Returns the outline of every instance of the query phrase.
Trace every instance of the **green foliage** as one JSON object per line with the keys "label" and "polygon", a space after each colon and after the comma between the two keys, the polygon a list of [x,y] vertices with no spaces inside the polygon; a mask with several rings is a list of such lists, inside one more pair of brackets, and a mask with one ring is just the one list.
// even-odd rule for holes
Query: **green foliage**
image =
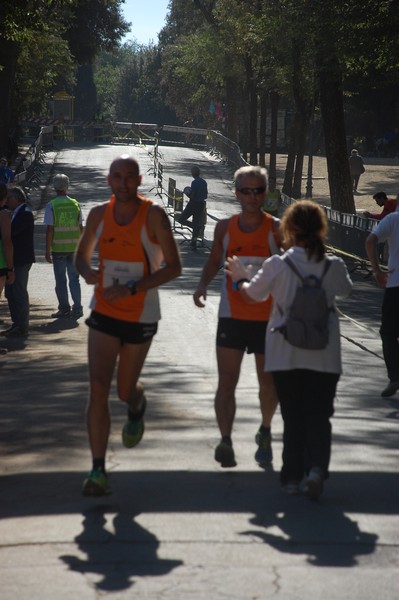
{"label": "green foliage", "polygon": [[159,81],[160,58],[158,47],[153,45],[141,45],[130,41],[113,53],[101,52],[95,62],[94,80],[96,84],[100,111],[105,115],[116,121],[133,122],[172,123],[176,120],[175,114],[166,108]]}
{"label": "green foliage", "polygon": [[129,25],[123,18],[120,11],[123,0],[77,0],[74,4],[70,22],[67,30],[65,36],[69,44],[70,49],[78,64],[92,63],[98,52],[102,49],[110,51],[116,48],[121,38],[129,29]]}
{"label": "green foliage", "polygon": [[45,36],[40,36],[33,32],[25,31],[26,44],[22,45],[18,59],[14,93],[16,97],[19,114],[24,116],[35,115],[44,115],[48,113],[48,104],[51,90],[57,87],[62,90],[70,88],[74,82],[75,67],[66,41],[61,38],[55,33],[49,33]]}
{"label": "green foliage", "polygon": [[67,22],[71,15],[71,8],[75,5],[77,0],[3,0],[1,6],[1,16],[0,29],[2,36],[6,39],[21,43],[29,42],[30,32],[34,31],[41,34],[45,34],[56,29],[58,33],[62,32],[65,28]]}

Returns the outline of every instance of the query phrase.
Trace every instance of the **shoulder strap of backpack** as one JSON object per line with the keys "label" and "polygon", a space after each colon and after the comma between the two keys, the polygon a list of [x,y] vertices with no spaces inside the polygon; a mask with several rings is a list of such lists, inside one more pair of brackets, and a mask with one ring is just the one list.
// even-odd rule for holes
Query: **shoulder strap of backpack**
{"label": "shoulder strap of backpack", "polygon": [[283,259],[286,263],[294,272],[300,279],[302,282],[303,283],[304,283],[304,279],[302,275],[300,273],[293,261],[286,255],[283,258]]}
{"label": "shoulder strap of backpack", "polygon": [[[286,255],[283,259],[295,273],[301,280],[303,284],[304,280],[304,279],[297,268],[292,260]],[[320,279],[320,284],[321,284],[331,265],[331,262],[326,256],[323,272]]]}
{"label": "shoulder strap of backpack", "polygon": [[325,264],[324,269],[322,275],[320,279],[320,283],[322,283],[323,280],[329,269],[331,265],[331,260],[326,257],[325,260]]}

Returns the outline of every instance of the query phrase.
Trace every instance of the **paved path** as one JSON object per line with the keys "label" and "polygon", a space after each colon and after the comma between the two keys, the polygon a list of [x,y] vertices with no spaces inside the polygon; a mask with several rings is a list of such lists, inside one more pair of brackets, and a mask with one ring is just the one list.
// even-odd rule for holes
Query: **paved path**
{"label": "paved path", "polygon": [[[274,420],[274,469],[263,471],[254,464],[254,435],[260,421],[253,361],[245,359],[238,390],[238,408],[234,434],[238,467],[222,471],[212,457],[218,437],[213,411],[216,371],[214,344],[218,298],[218,281],[212,286],[206,309],[200,310],[193,306],[191,295],[208,251],[206,247],[193,254],[183,242],[184,275],[161,289],[162,321],[142,377],[148,390],[149,403],[145,437],[138,448],[126,451],[119,438],[125,415],[113,392],[111,401],[113,417],[108,460],[113,495],[104,499],[87,499],[80,495],[82,480],[91,463],[83,424],[87,393],[86,328],[82,322],[54,321],[49,316],[55,307],[53,274],[43,257],[44,228],[37,225],[37,262],[31,274],[32,329],[26,342],[6,341],[10,351],[0,362],[0,596],[2,600],[47,600],[111,598],[142,598],[166,600],[228,599],[247,600],[322,598],[329,599],[393,600],[398,595],[399,535],[398,434],[399,396],[383,401],[379,394],[386,381],[378,332],[381,292],[361,273],[355,273],[354,298],[341,303],[344,374],[340,382],[336,406],[331,479],[319,504],[282,495],[278,483],[282,445],[282,422],[278,411]],[[89,208],[95,189],[98,201],[106,198],[105,172],[116,147],[70,149],[56,154],[56,169],[70,173],[76,196]],[[235,209],[228,172],[204,154],[187,151],[179,156],[165,148],[165,173],[184,185],[192,162],[200,162],[215,197],[215,210]],[[144,171],[152,162],[145,149],[134,148]],[[85,285],[83,291],[86,314],[91,290]],[[152,187],[151,174],[143,186],[148,191]],[[211,224],[207,225],[207,238],[211,238]]]}

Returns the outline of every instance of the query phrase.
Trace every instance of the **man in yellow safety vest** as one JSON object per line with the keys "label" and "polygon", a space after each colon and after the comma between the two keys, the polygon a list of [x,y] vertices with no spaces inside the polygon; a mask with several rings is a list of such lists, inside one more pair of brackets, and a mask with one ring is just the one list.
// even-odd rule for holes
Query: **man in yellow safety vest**
{"label": "man in yellow safety vest", "polygon": [[[69,184],[69,178],[64,174],[56,174],[53,179],[53,185],[57,196],[46,205],[44,222],[47,226],[46,233],[46,261],[53,264],[54,275],[56,284],[55,289],[58,301],[58,311],[52,314],[52,318],[67,318],[71,316],[77,319],[83,316],[83,311],[81,301],[81,291],[79,279],[79,275],[74,266],[74,254],[83,229],[82,224],[82,212],[78,202],[67,195]],[[72,299],[72,309],[69,302],[67,282],[68,275],[69,289]]]}

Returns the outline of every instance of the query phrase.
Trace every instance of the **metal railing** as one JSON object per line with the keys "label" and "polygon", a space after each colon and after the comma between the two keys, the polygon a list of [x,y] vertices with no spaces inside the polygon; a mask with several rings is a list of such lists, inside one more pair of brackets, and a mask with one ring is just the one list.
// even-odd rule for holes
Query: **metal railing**
{"label": "metal railing", "polygon": [[[159,196],[166,195],[169,210],[181,212],[183,192],[172,186],[163,187],[163,170],[159,145],[179,145],[205,149],[211,154],[227,164],[234,170],[248,164],[243,158],[239,146],[218,131],[191,127],[137,123],[114,122],[76,123],[70,122],[65,127],[76,130],[73,137],[76,142],[76,136],[83,135],[85,140],[89,131],[93,133],[95,141],[114,143],[154,145],[153,153],[154,163],[152,171],[156,182],[156,189]],[[367,266],[368,261],[365,249],[365,240],[378,221],[358,215],[342,213],[329,207],[324,207],[329,223],[329,237],[328,242],[333,250],[354,259],[356,266]],[[16,179],[28,192],[32,187],[40,185],[41,166],[44,155],[44,148],[53,145],[54,129],[58,125],[48,125],[41,128],[39,136],[29,149],[25,158],[21,171],[16,173]],[[387,262],[387,245],[381,245],[380,258],[383,265]],[[296,200],[282,194],[283,209]],[[219,219],[208,214],[211,219],[216,221]]]}

